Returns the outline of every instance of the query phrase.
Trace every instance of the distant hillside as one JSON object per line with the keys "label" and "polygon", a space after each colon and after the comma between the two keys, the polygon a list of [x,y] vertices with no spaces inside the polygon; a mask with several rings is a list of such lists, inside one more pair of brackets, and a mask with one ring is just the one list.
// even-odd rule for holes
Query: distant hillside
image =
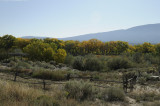
{"label": "distant hillside", "polygon": [[[147,42],[156,43],[160,43],[160,24],[150,24],[146,25],[143,25],[134,27],[127,29],[117,30],[108,32],[104,32],[91,34],[82,35],[71,37],[63,38],[59,38],[57,39],[64,40],[77,40],[81,41],[85,40],[94,39],[92,38],[98,39],[105,42],[106,41],[118,41],[116,40],[126,41],[130,43],[136,44],[139,43]],[[22,38],[34,38],[43,39],[48,37],[38,37],[30,36],[26,36]]]}
{"label": "distant hillside", "polygon": [[35,38],[38,39],[42,39],[49,38],[51,37],[44,37],[32,36],[24,36],[20,38],[31,39]]}
{"label": "distant hillside", "polygon": [[116,40],[126,41],[132,43],[140,43],[147,42],[156,43],[160,42],[160,24],[147,24],[149,25],[145,25],[133,27],[125,30],[118,30],[107,32],[98,33],[82,35],[78,36],[70,37],[66,38],[62,38],[62,40],[80,40],[78,41],[88,40],[93,38],[98,39],[102,41],[118,41]]}

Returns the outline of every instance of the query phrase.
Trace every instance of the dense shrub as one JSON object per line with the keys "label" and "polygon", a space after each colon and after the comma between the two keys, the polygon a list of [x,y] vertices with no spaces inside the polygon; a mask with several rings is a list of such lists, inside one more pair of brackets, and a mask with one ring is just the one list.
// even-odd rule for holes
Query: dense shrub
{"label": "dense shrub", "polygon": [[55,66],[59,68],[66,67],[66,65],[62,63],[57,63],[59,64]]}
{"label": "dense shrub", "polygon": [[159,64],[160,62],[160,60],[158,56],[154,56],[153,54],[144,54],[143,57],[145,61],[150,63],[153,64]]}
{"label": "dense shrub", "polygon": [[71,55],[67,55],[64,62],[66,64],[69,66],[73,66],[72,65],[74,61],[74,57]]}
{"label": "dense shrub", "polygon": [[56,61],[53,61],[53,60],[49,62],[51,65],[56,65]]}
{"label": "dense shrub", "polygon": [[114,88],[112,87],[107,89],[106,89],[102,92],[102,96],[101,94],[103,100],[108,101],[124,101],[125,99],[125,93],[123,92],[124,91],[118,88]]}
{"label": "dense shrub", "polygon": [[131,68],[132,66],[131,62],[126,58],[120,57],[114,57],[112,58],[111,58],[108,60],[107,65],[111,70],[124,69]]}
{"label": "dense shrub", "polygon": [[31,73],[32,71],[31,70],[32,66],[26,62],[22,61],[20,63],[20,61],[16,63],[12,61],[11,60],[10,65],[13,65],[11,69],[12,69],[13,72],[24,73]]}
{"label": "dense shrub", "polygon": [[33,66],[42,67],[40,68],[49,69],[55,69],[55,66],[49,63],[44,62],[46,61],[39,62],[41,61],[38,61],[34,63]]}
{"label": "dense shrub", "polygon": [[0,60],[3,60],[8,58],[7,51],[6,51],[2,49],[0,49]]}
{"label": "dense shrub", "polygon": [[85,62],[85,68],[86,70],[95,71],[99,71],[103,69],[103,67],[102,63],[98,58],[94,57],[92,58],[87,58]]}
{"label": "dense shrub", "polygon": [[31,65],[26,62],[20,61],[22,62],[18,62],[18,66],[21,67],[25,68],[26,69],[31,69],[33,67]]}
{"label": "dense shrub", "polygon": [[85,60],[84,62],[84,57],[78,56],[76,57],[75,58],[73,64],[73,68],[76,69],[80,70],[84,70],[84,66]]}
{"label": "dense shrub", "polygon": [[146,78],[145,77],[141,77],[138,79],[138,83],[141,83],[139,84],[144,85],[146,82]]}
{"label": "dense shrub", "polygon": [[56,80],[57,81],[64,80],[67,78],[65,76],[66,72],[64,71],[59,70],[55,71],[47,70],[37,70],[39,71],[34,71],[32,77],[44,79]]}
{"label": "dense shrub", "polygon": [[136,52],[138,53],[134,53],[132,56],[133,61],[137,63],[141,63],[143,61],[142,57],[142,53]]}
{"label": "dense shrub", "polygon": [[18,62],[13,61],[9,61],[11,62],[7,65],[10,67],[15,67],[17,63]]}
{"label": "dense shrub", "polygon": [[82,81],[70,81],[66,83],[65,88],[66,92],[68,93],[67,97],[70,98],[74,98],[74,99],[82,101],[83,100],[88,99],[93,100],[95,98],[95,94],[96,94],[98,90],[91,84],[93,83],[85,82],[81,80]]}
{"label": "dense shrub", "polygon": [[46,61],[41,62],[40,68],[41,67],[42,67],[46,69],[55,69],[55,66],[45,62]]}

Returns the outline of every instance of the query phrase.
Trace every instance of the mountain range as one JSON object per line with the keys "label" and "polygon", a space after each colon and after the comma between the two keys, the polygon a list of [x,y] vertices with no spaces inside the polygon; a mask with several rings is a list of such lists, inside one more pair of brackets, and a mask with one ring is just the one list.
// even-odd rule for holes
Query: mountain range
{"label": "mountain range", "polygon": [[[158,24],[149,24],[145,25],[137,26],[127,29],[116,30],[107,32],[103,32],[99,33],[88,34],[76,36],[64,38],[59,38],[57,39],[64,40],[76,40],[80,41],[92,39],[96,39],[100,40],[104,42],[109,41],[115,41],[119,40],[122,41],[126,41],[130,43],[141,43],[145,42],[156,43],[160,43],[160,23]],[[39,37],[29,36],[25,36],[21,38],[36,38],[43,39],[48,37]]]}

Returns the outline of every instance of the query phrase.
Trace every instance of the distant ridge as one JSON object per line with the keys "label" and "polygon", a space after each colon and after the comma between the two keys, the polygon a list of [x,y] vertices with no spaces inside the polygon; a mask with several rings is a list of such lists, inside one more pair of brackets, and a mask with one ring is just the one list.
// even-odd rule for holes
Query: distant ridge
{"label": "distant ridge", "polygon": [[45,37],[33,36],[24,36],[20,38],[31,39],[35,38],[38,39],[42,39],[49,38],[51,37]]}
{"label": "distant ridge", "polygon": [[[160,43],[160,25],[159,23],[157,24],[149,24],[145,25],[137,26],[127,29],[118,30],[106,32],[97,33],[81,35],[72,37],[63,38],[59,38],[57,39],[64,40],[76,40],[81,41],[85,40],[94,39],[92,38],[98,39],[104,42],[109,41],[116,41],[118,40],[123,41],[127,41],[127,42],[135,44],[140,43],[146,42],[155,43]],[[47,37],[45,37],[34,37],[34,38],[43,39]],[[27,38],[31,38],[30,36]],[[22,37],[25,38],[27,37]],[[33,36],[31,37],[33,38]]]}

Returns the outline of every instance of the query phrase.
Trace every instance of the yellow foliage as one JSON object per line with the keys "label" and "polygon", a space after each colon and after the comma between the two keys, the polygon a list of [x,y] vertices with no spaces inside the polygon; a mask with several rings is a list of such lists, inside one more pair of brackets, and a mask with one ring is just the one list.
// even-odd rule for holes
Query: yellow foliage
{"label": "yellow foliage", "polygon": [[58,49],[56,54],[54,56],[54,60],[59,63],[63,63],[67,55],[66,51],[63,49]]}

